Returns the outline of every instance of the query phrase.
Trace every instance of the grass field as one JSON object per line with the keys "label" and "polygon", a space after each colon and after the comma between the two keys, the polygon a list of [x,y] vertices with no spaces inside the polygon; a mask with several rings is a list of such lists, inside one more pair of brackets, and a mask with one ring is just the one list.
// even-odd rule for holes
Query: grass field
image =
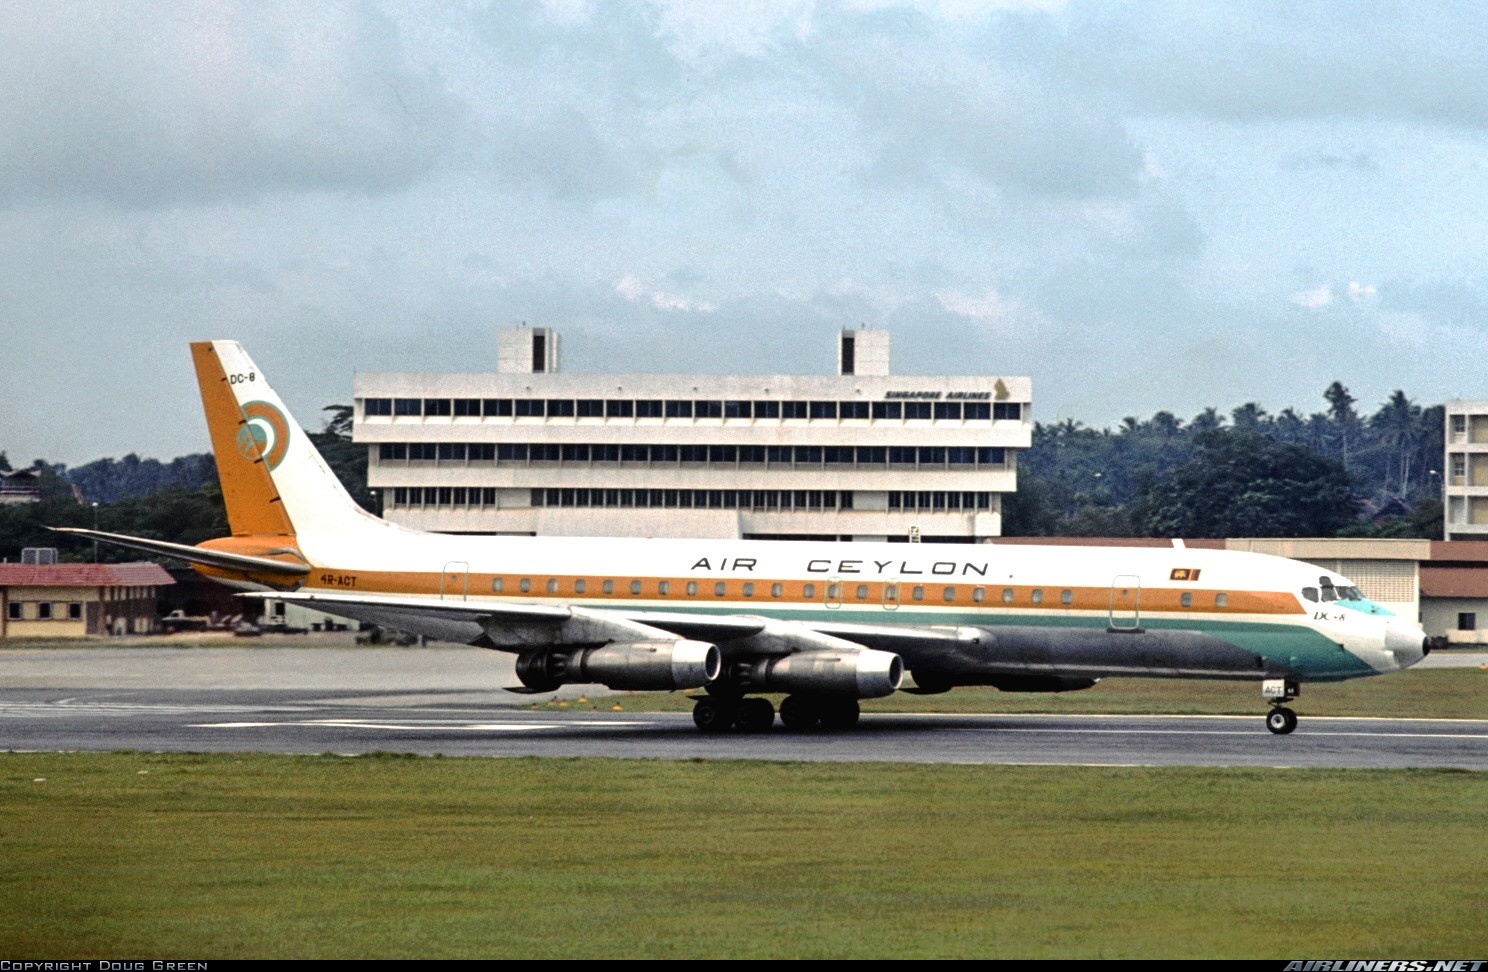
{"label": "grass field", "polygon": [[1129,957],[1376,957],[1481,955],[1487,946],[1488,777],[1463,772],[920,766],[687,762],[92,754],[0,755],[0,892],[7,906],[0,942],[6,958],[207,957]]}
{"label": "grass field", "polygon": [[[902,693],[862,703],[864,712],[1187,714],[1240,714],[1260,716],[1266,711],[1257,683],[1124,678],[1105,680],[1089,690],[1052,694],[1006,693],[983,687],[958,688],[942,695],[920,696]],[[1312,715],[1488,719],[1488,671],[1465,668],[1412,670],[1384,676],[1330,684],[1306,684],[1293,706],[1303,718]],[[533,709],[594,707],[607,710],[618,704],[626,711],[690,711],[692,704],[685,693],[632,693],[594,698],[587,703],[538,703]]]}

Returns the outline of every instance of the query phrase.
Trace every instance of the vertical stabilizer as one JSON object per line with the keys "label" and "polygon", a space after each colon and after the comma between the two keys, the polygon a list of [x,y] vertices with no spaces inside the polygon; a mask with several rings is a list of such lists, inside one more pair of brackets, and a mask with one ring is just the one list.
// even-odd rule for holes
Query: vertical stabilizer
{"label": "vertical stabilizer", "polygon": [[380,522],[355,504],[241,345],[231,341],[194,342],[191,347],[231,529],[235,535],[290,535],[361,528]]}

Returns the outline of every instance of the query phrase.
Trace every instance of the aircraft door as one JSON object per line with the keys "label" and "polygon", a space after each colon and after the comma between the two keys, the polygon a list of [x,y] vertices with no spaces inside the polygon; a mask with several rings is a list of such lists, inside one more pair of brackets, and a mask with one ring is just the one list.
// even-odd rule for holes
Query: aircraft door
{"label": "aircraft door", "polygon": [[451,561],[444,564],[441,574],[439,595],[441,599],[455,599],[464,600],[468,599],[469,568],[468,562],[460,561]]}
{"label": "aircraft door", "polygon": [[824,606],[829,609],[839,609],[842,605],[842,580],[835,577],[829,579],[824,586]]}
{"label": "aircraft door", "polygon": [[1140,578],[1135,575],[1117,575],[1112,582],[1109,606],[1109,626],[1111,631],[1140,631]]}
{"label": "aircraft door", "polygon": [[900,605],[900,585],[897,578],[891,578],[884,582],[882,588],[882,605],[885,610],[897,610]]}

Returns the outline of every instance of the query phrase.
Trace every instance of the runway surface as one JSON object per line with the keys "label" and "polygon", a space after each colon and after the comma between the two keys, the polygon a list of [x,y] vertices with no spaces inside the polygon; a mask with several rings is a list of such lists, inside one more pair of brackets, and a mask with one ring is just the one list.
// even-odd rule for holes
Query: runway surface
{"label": "runway surface", "polygon": [[365,754],[375,751],[475,756],[589,756],[677,759],[703,758],[882,762],[1488,769],[1488,721],[1309,717],[1288,737],[1266,732],[1260,713],[1245,717],[869,714],[855,731],[798,734],[777,726],[771,733],[704,736],[693,727],[689,714],[612,712],[604,699],[601,710],[529,711],[530,697],[502,692],[501,656],[475,649],[80,649],[0,652],[0,750],[114,750]]}

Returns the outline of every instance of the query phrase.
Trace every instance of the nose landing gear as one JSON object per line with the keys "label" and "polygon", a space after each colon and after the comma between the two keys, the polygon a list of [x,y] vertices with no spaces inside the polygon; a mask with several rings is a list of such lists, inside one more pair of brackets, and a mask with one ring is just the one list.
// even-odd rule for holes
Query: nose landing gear
{"label": "nose landing gear", "polygon": [[1295,712],[1284,704],[1299,696],[1299,683],[1282,679],[1267,679],[1262,682],[1262,697],[1270,703],[1272,707],[1266,718],[1267,729],[1273,734],[1286,735],[1294,731],[1298,723],[1298,718]]}

